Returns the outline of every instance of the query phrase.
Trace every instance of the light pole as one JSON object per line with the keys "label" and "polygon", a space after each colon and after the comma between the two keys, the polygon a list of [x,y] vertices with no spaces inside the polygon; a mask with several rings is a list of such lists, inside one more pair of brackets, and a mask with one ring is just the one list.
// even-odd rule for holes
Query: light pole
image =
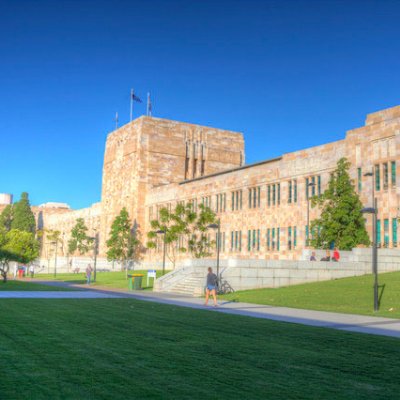
{"label": "light pole", "polygon": [[309,187],[314,187],[317,185],[313,182],[311,182],[307,184],[307,232],[306,245],[309,246],[309,242],[310,230],[309,226],[310,220],[309,222],[310,216],[310,200],[309,191]]}
{"label": "light pole", "polygon": [[216,229],[217,229],[217,239],[216,243],[217,251],[217,256],[216,273],[217,277],[218,287],[220,290],[220,281],[219,268],[220,248],[220,219],[218,219],[216,223],[211,224],[207,226],[207,228]]}
{"label": "light pole", "polygon": [[166,250],[166,230],[161,229],[156,232],[158,234],[163,234],[163,260],[162,275],[166,274],[165,273],[165,268]]}
{"label": "light pole", "polygon": [[58,239],[56,239],[56,241],[52,243],[55,244],[55,256],[54,273],[54,278],[56,278],[57,270],[57,259],[58,243]]}
{"label": "light pole", "polygon": [[94,256],[94,277],[93,281],[96,282],[97,264],[98,245],[98,234],[96,231],[95,235],[95,239]]}
{"label": "light pole", "polygon": [[378,265],[377,242],[377,230],[376,232],[377,214],[378,211],[377,206],[377,200],[375,197],[375,190],[374,185],[375,185],[373,172],[368,172],[363,175],[372,178],[372,201],[373,207],[368,207],[361,210],[362,213],[373,214],[372,229],[372,271],[374,275],[374,310],[375,312],[379,310],[378,293]]}
{"label": "light pole", "polygon": [[98,244],[98,236],[97,229],[94,229],[94,233],[95,233],[94,237],[92,238],[94,242],[93,252],[94,258],[94,263],[93,278],[93,282],[96,282],[97,263]]}

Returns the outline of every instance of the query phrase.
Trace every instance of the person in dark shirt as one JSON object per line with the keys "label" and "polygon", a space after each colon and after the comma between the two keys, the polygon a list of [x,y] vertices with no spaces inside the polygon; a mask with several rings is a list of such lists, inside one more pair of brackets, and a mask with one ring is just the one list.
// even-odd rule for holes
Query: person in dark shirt
{"label": "person in dark shirt", "polygon": [[211,267],[209,267],[208,270],[206,286],[206,290],[205,307],[206,305],[207,307],[210,294],[213,296],[214,306],[217,306],[216,289],[217,282],[217,278],[216,274],[214,274]]}
{"label": "person in dark shirt", "polygon": [[316,258],[316,253],[314,252],[312,252],[310,259],[310,261],[317,261]]}

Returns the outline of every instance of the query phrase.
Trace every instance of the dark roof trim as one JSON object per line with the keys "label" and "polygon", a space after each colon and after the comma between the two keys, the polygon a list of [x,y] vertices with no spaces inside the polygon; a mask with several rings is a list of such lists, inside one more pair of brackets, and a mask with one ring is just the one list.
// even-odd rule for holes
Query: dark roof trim
{"label": "dark roof trim", "polygon": [[213,177],[226,174],[231,173],[249,168],[255,167],[273,162],[282,160],[282,156],[281,156],[279,157],[278,157],[251,164],[249,164],[231,169],[222,171],[204,176],[191,179],[180,182],[179,181],[179,185],[182,185],[188,183],[194,182]]}

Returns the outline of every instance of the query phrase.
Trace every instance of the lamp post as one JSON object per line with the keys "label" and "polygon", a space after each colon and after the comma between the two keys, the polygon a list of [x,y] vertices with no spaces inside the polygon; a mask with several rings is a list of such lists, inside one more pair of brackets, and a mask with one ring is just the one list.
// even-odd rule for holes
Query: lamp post
{"label": "lamp post", "polygon": [[375,312],[379,310],[378,295],[378,268],[377,245],[377,230],[376,232],[377,214],[378,211],[377,206],[377,200],[375,197],[375,192],[374,185],[375,185],[373,172],[368,172],[363,175],[366,177],[372,177],[372,201],[373,207],[367,207],[362,209],[361,212],[367,214],[373,214],[372,229],[372,271],[374,275],[374,310]]}
{"label": "lamp post", "polygon": [[166,229],[161,229],[156,232],[158,234],[163,234],[163,258],[162,275],[166,274],[165,273],[165,268],[166,250]]}
{"label": "lamp post", "polygon": [[216,268],[217,276],[218,288],[220,288],[220,281],[219,268],[220,248],[220,219],[218,219],[216,223],[211,224],[207,226],[207,228],[216,229],[217,229],[217,239],[216,243],[217,251],[217,261]]}
{"label": "lamp post", "polygon": [[95,234],[94,237],[94,267],[93,282],[96,282],[97,263],[98,243],[98,236],[97,229],[94,229]]}
{"label": "lamp post", "polygon": [[310,211],[310,204],[309,187],[314,187],[317,185],[313,182],[311,182],[307,184],[307,232],[306,245],[308,246],[309,244],[310,228],[309,229]]}
{"label": "lamp post", "polygon": [[57,239],[52,243],[55,244],[55,256],[54,273],[54,278],[56,278],[57,272],[57,259],[58,243],[58,239]]}

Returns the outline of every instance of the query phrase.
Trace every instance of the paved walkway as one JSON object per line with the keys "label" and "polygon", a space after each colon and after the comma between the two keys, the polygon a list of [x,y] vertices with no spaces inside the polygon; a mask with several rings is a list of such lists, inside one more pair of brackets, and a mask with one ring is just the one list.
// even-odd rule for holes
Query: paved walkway
{"label": "paved walkway", "polygon": [[0,291],[0,299],[4,298],[13,299],[24,299],[28,298],[43,299],[77,299],[75,298],[84,299],[112,298],[120,298],[121,296],[117,294],[110,293],[106,293],[94,291],[87,290],[85,291]]}
{"label": "paved walkway", "polygon": [[[40,292],[46,299],[46,293],[68,294],[70,297],[64,298],[75,298],[78,293],[81,295],[86,294],[100,295],[96,298],[115,298],[117,297],[130,298],[198,309],[205,309],[215,312],[247,316],[291,323],[297,323],[312,326],[322,327],[354,332],[388,336],[400,338],[400,320],[387,318],[337,313],[290,308],[224,301],[220,302],[218,307],[209,306],[207,307],[203,306],[204,299],[168,293],[156,293],[148,291],[141,291],[129,292],[125,290],[112,289],[103,287],[86,287],[82,291],[82,285],[74,285],[63,282],[37,281],[37,283],[60,286],[71,288],[79,288],[79,291],[63,292]],[[10,294],[13,292],[0,292],[0,295],[4,293]],[[24,292],[27,293],[40,293],[38,292]],[[82,298],[94,298],[92,297],[79,297]]]}

